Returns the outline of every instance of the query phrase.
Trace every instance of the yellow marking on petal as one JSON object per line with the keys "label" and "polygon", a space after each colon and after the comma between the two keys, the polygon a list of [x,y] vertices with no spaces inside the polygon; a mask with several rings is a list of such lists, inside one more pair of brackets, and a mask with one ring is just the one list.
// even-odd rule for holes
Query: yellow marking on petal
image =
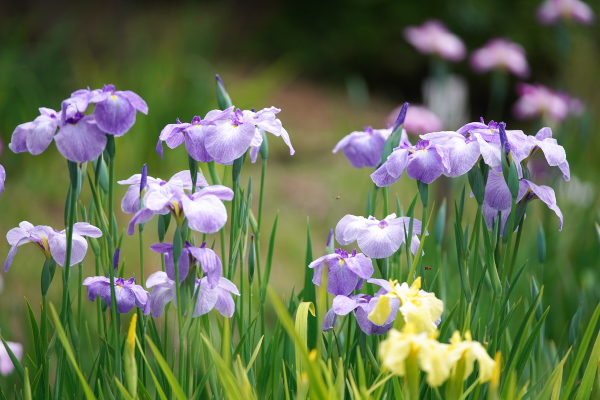
{"label": "yellow marking on petal", "polygon": [[423,149],[421,150],[425,153],[427,153],[427,149]]}
{"label": "yellow marking on petal", "polygon": [[340,265],[344,265],[345,264],[345,260],[342,258],[338,258],[339,260]]}
{"label": "yellow marking on petal", "polygon": [[117,288],[119,289],[123,289],[123,286],[118,285]]}
{"label": "yellow marking on petal", "polygon": [[409,150],[411,154],[414,154],[415,151],[413,150]]}
{"label": "yellow marking on petal", "polygon": [[180,212],[180,207],[178,202],[174,202],[173,205],[176,217],[177,216],[178,216]]}
{"label": "yellow marking on petal", "polygon": [[116,101],[117,101],[117,96],[115,95],[111,95],[112,98]]}

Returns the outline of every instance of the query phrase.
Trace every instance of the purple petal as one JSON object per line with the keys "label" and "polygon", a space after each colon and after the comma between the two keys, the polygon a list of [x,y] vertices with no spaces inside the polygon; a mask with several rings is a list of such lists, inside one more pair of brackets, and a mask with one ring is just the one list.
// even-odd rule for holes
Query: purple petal
{"label": "purple petal", "polygon": [[74,224],[74,227],[73,232],[76,234],[89,237],[98,238],[102,236],[102,231],[98,228],[88,223],[83,222],[79,222]]}
{"label": "purple petal", "polygon": [[215,126],[209,126],[206,130],[206,137],[205,142],[207,151],[211,157],[220,164],[232,162],[243,155],[249,147],[254,136],[255,130],[255,126],[250,123],[243,123],[239,125],[234,125],[229,121],[218,121]]}
{"label": "purple petal", "polygon": [[219,288],[225,290],[238,296],[240,296],[240,293],[236,285],[232,282],[226,278],[223,277],[219,279],[219,285],[218,283]]}
{"label": "purple petal", "polygon": [[337,319],[337,315],[332,308],[327,313],[324,319],[323,326],[322,324],[322,329],[323,331],[327,331],[333,329],[335,325]]}
{"label": "purple petal", "polygon": [[363,217],[351,215],[346,215],[339,221],[337,225],[335,230],[336,234],[336,239],[339,243],[343,245],[347,245],[357,240],[360,233],[366,226],[366,222],[367,220]]}
{"label": "purple petal", "polygon": [[194,199],[196,199],[202,196],[209,195],[213,195],[222,200],[231,201],[234,195],[233,190],[225,186],[219,185],[211,185],[213,186],[208,186],[200,190],[200,191],[193,195]]}
{"label": "purple petal", "polygon": [[204,233],[216,233],[227,223],[227,211],[221,200],[213,195],[204,195],[192,201],[188,196],[183,196],[182,201],[183,209],[187,218],[189,223],[189,227],[193,230]]}
{"label": "purple petal", "polygon": [[563,215],[560,209],[557,204],[554,190],[550,187],[543,185],[539,186],[530,181],[526,180],[522,180],[528,185],[532,192],[552,210],[556,213],[560,220],[560,225],[559,230],[562,230],[564,220]]}
{"label": "purple petal", "polygon": [[117,308],[119,313],[128,313],[132,310],[136,303],[136,299],[135,295],[129,288],[117,286],[115,289],[115,295],[117,304]]}
{"label": "purple petal", "polygon": [[313,277],[313,283],[319,286],[323,285],[322,284],[322,276],[324,269],[327,265],[328,261],[332,259],[339,257],[337,254],[328,254],[317,259],[312,262],[308,265],[308,268],[316,268]]}
{"label": "purple petal", "polygon": [[389,225],[382,228],[378,225],[371,225],[364,229],[358,237],[358,245],[365,255],[372,258],[385,258],[390,256],[396,252],[404,240],[404,230],[402,226],[398,225]]}
{"label": "purple petal", "polygon": [[570,169],[568,161],[566,161],[558,165],[559,168],[563,174],[564,179],[567,181],[571,180],[570,179]]}
{"label": "purple petal", "polygon": [[27,149],[31,154],[36,155],[40,154],[48,148],[52,141],[58,127],[58,119],[45,116],[40,116],[35,120],[31,126],[31,130],[26,138]]}
{"label": "purple petal", "polygon": [[435,148],[430,147],[428,150],[416,150],[409,159],[409,160],[406,170],[408,175],[412,178],[428,184],[434,182],[444,171],[442,158]]}
{"label": "purple petal", "polygon": [[99,295],[103,298],[110,297],[110,282],[109,278],[102,276],[96,276],[87,278],[83,281],[83,285],[88,286],[88,299],[93,302]]}
{"label": "purple petal", "polygon": [[171,281],[171,285],[165,284],[154,286],[152,293],[149,300],[150,308],[152,312],[153,317],[160,317],[164,312],[166,305],[170,302],[175,300],[176,294],[175,288],[173,283]]}
{"label": "purple petal", "polygon": [[92,161],[102,154],[106,146],[107,139],[105,133],[101,131],[97,124],[93,123],[93,116],[88,116],[83,118],[76,124],[66,124],[62,126],[55,138],[56,144],[61,154],[71,161],[82,163],[83,162]]}
{"label": "purple petal", "polygon": [[[52,256],[60,266],[65,266],[67,255],[67,237],[65,233],[54,233],[49,239],[49,244]],[[88,244],[86,240],[80,235],[74,233],[73,238],[70,263],[71,266],[83,261],[87,252]]]}
{"label": "purple petal", "polygon": [[364,279],[369,279],[373,275],[374,269],[373,264],[371,259],[366,257],[362,254],[358,254],[354,257],[349,257],[345,259],[346,264],[347,268],[358,276]]}
{"label": "purple petal", "polygon": [[24,152],[28,151],[27,142],[27,137],[29,136],[32,129],[33,122],[26,122],[28,123],[21,124],[17,126],[12,135],[11,141],[8,146],[13,152],[18,153]]}
{"label": "purple petal", "polygon": [[[13,372],[14,368],[15,368],[13,363],[8,354],[8,352],[4,346],[5,345],[0,345],[0,374],[6,376]],[[5,342],[18,360],[21,360],[23,355],[23,347],[21,344],[13,342]]]}
{"label": "purple petal", "polygon": [[213,157],[211,157],[206,148],[206,127],[194,125],[186,129],[187,137],[185,142],[186,146],[186,149],[191,157],[196,160],[202,162],[208,162],[213,161]]}
{"label": "purple petal", "polygon": [[173,250],[173,244],[169,243],[156,243],[150,246],[150,248],[154,251],[160,253],[165,253],[172,252]]}
{"label": "purple petal", "polygon": [[207,313],[214,308],[218,300],[219,292],[219,288],[211,289],[204,278],[200,280],[200,291],[194,312],[193,317],[197,317],[203,315]]}
{"label": "purple petal", "polygon": [[135,225],[143,223],[148,221],[152,219],[156,212],[153,211],[147,208],[145,208],[136,213],[132,219],[128,228],[128,235],[133,235],[135,232]]}
{"label": "purple petal", "polygon": [[233,316],[235,309],[235,303],[232,296],[230,292],[222,289],[217,289],[218,297],[214,307],[224,316],[230,318]]}
{"label": "purple petal", "polygon": [[166,284],[173,284],[174,282],[168,278],[167,274],[163,271],[157,271],[149,276],[146,282],[146,287],[150,288],[156,286]]}
{"label": "purple petal", "polygon": [[12,246],[16,245],[21,239],[29,237],[30,235],[29,231],[34,228],[33,224],[27,221],[22,221],[19,225],[19,227],[11,229],[7,234],[8,243]]}
{"label": "purple petal", "polygon": [[370,176],[374,183],[379,187],[384,187],[389,186],[397,182],[399,178],[396,178],[389,174],[385,165],[383,165],[370,175]]}
{"label": "purple petal", "polygon": [[140,96],[135,93],[131,91],[119,91],[115,93],[120,96],[125,97],[132,104],[134,108],[143,113],[148,115],[148,108],[147,104]]}
{"label": "purple petal", "polygon": [[[504,178],[502,175],[492,170],[490,170],[488,174],[488,181],[487,181],[484,199],[489,206],[497,210],[511,209],[512,200],[512,196]],[[527,183],[523,180],[521,180],[517,200],[520,200],[524,195],[528,188]]]}
{"label": "purple petal", "polygon": [[337,295],[342,295],[346,296],[352,293],[356,287],[359,281],[359,277],[354,273],[348,269],[344,260],[330,259],[328,262],[328,280],[327,291],[332,294]]}
{"label": "purple petal", "polygon": [[343,295],[339,295],[334,298],[332,306],[332,310],[338,315],[342,316],[346,315],[358,307],[358,302],[354,299]]}
{"label": "purple petal", "polygon": [[125,196],[123,197],[121,205],[123,212],[131,214],[134,214],[140,210],[140,192],[138,186],[133,185],[128,188]]}
{"label": "purple petal", "polygon": [[116,136],[121,136],[127,132],[134,125],[136,118],[136,109],[127,98],[116,94],[113,94],[105,100],[97,104],[94,111],[95,118],[100,129],[109,134],[112,134]]}
{"label": "purple petal", "polygon": [[192,256],[194,257],[199,261],[202,268],[208,279],[206,280],[211,288],[215,288],[219,283],[219,281],[222,276],[222,264],[220,259],[216,253],[212,249],[206,248],[201,248],[191,247],[188,249]]}

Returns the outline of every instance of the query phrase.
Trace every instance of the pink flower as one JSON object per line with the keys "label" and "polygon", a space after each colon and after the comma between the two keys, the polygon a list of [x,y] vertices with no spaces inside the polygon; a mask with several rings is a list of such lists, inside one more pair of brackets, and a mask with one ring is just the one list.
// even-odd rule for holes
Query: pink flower
{"label": "pink flower", "polygon": [[589,5],[579,0],[546,0],[537,10],[537,16],[540,23],[547,25],[552,25],[564,20],[564,21],[573,20],[581,24],[588,25],[594,24],[595,16],[593,11]]}
{"label": "pink flower", "polygon": [[517,91],[521,97],[516,102],[513,110],[516,117],[520,119],[530,119],[545,115],[558,122],[564,120],[570,112],[570,98],[564,94],[560,94],[542,85],[538,84],[531,85],[524,83],[520,83],[517,87]]}
{"label": "pink flower", "polygon": [[[407,133],[416,135],[441,131],[443,130],[443,124],[440,118],[427,108],[425,106],[417,105],[412,105],[408,109],[404,125],[404,127]],[[401,105],[392,111],[388,117],[387,122],[389,125],[393,125],[402,107]]]}
{"label": "pink flower", "polygon": [[465,57],[466,51],[466,47],[460,38],[449,31],[442,22],[435,20],[431,20],[418,27],[414,26],[408,27],[404,30],[404,34],[407,41],[415,47],[422,53],[427,54],[436,54],[445,59],[452,61],[460,61]]}
{"label": "pink flower", "polygon": [[483,47],[473,52],[470,59],[472,68],[477,72],[484,72],[499,69],[506,69],[518,77],[525,78],[529,75],[529,68],[523,47],[518,44],[506,39],[493,39]]}

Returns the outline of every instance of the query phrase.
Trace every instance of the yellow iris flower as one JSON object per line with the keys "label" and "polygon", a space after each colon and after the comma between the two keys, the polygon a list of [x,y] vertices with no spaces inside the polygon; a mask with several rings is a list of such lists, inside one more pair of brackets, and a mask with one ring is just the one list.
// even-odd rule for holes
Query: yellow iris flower
{"label": "yellow iris flower", "polygon": [[448,358],[454,363],[453,368],[455,370],[456,365],[461,359],[465,361],[464,377],[461,378],[465,380],[471,375],[474,369],[474,363],[477,359],[479,366],[479,372],[480,382],[483,383],[490,381],[494,374],[494,370],[496,366],[496,361],[490,357],[485,348],[479,342],[473,341],[470,331],[465,332],[464,341],[457,330],[453,335],[450,341],[451,343],[448,349]]}
{"label": "yellow iris flower", "polygon": [[417,331],[431,333],[436,331],[437,327],[436,323],[441,317],[445,304],[432,293],[421,290],[421,277],[418,277],[410,287],[405,283],[400,284],[396,281],[390,281],[393,290],[381,296],[376,308],[369,314],[368,318],[375,324],[382,325],[386,322],[392,310],[390,304],[390,300],[395,297],[399,298],[401,302],[400,311],[403,317],[405,323],[412,323]]}

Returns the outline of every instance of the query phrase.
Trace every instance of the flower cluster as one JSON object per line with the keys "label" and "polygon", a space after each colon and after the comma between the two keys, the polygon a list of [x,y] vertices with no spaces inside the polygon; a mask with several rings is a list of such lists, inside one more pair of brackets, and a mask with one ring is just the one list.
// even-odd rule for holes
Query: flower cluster
{"label": "flower cluster", "polygon": [[[417,363],[420,369],[427,374],[426,380],[428,385],[432,387],[438,387],[449,379],[457,379],[461,384],[474,372],[474,364],[477,360],[479,367],[479,382],[484,383],[490,381],[497,366],[496,361],[491,358],[484,347],[478,342],[473,340],[469,331],[465,332],[464,339],[457,330],[453,335],[450,344],[442,343],[435,339],[438,332],[431,334],[425,331],[419,331],[412,323],[408,323],[402,331],[391,330],[387,339],[380,343],[379,353],[383,366],[395,374],[405,377],[408,373],[406,363],[410,360]],[[457,368],[461,362],[465,366],[461,369]],[[459,371],[464,371],[464,375],[459,376]]]}
{"label": "flower cluster", "polygon": [[[130,278],[128,281],[123,278],[115,278],[114,280],[117,309],[119,313],[128,313],[136,306],[143,310],[145,315],[149,314],[150,309],[149,294],[142,286],[135,284],[135,278]],[[99,296],[112,308],[112,303],[110,279],[103,276],[87,277],[82,284],[88,287],[88,296],[89,300],[93,301]]]}
{"label": "flower cluster", "polygon": [[266,108],[257,112],[237,109],[232,106],[224,110],[215,110],[208,112],[204,119],[198,116],[194,117],[191,123],[183,123],[178,120],[176,124],[169,124],[162,130],[157,147],[158,153],[163,157],[163,140],[171,148],[175,148],[184,143],[189,154],[195,160],[205,162],[214,161],[220,164],[231,164],[240,157],[250,148],[252,161],[256,161],[263,139],[262,130],[281,137],[289,148],[291,156],[295,153],[288,134],[281,122],[276,116],[281,110],[274,107]]}
{"label": "flower cluster", "polygon": [[[102,89],[91,90],[87,89],[79,90],[73,93],[70,98],[63,101],[61,110],[57,111],[47,108],[40,108],[40,115],[34,121],[25,123],[18,126],[13,133],[9,148],[16,153],[25,152],[37,155],[45,151],[54,139],[59,152],[69,160],[75,162],[84,162],[93,160],[100,156],[106,147],[107,135],[120,136],[124,135],[135,123],[137,110],[147,115],[148,107],[145,101],[138,95],[131,91],[117,91],[114,85],[107,85]],[[95,104],[93,113],[85,114],[91,104]]]}

